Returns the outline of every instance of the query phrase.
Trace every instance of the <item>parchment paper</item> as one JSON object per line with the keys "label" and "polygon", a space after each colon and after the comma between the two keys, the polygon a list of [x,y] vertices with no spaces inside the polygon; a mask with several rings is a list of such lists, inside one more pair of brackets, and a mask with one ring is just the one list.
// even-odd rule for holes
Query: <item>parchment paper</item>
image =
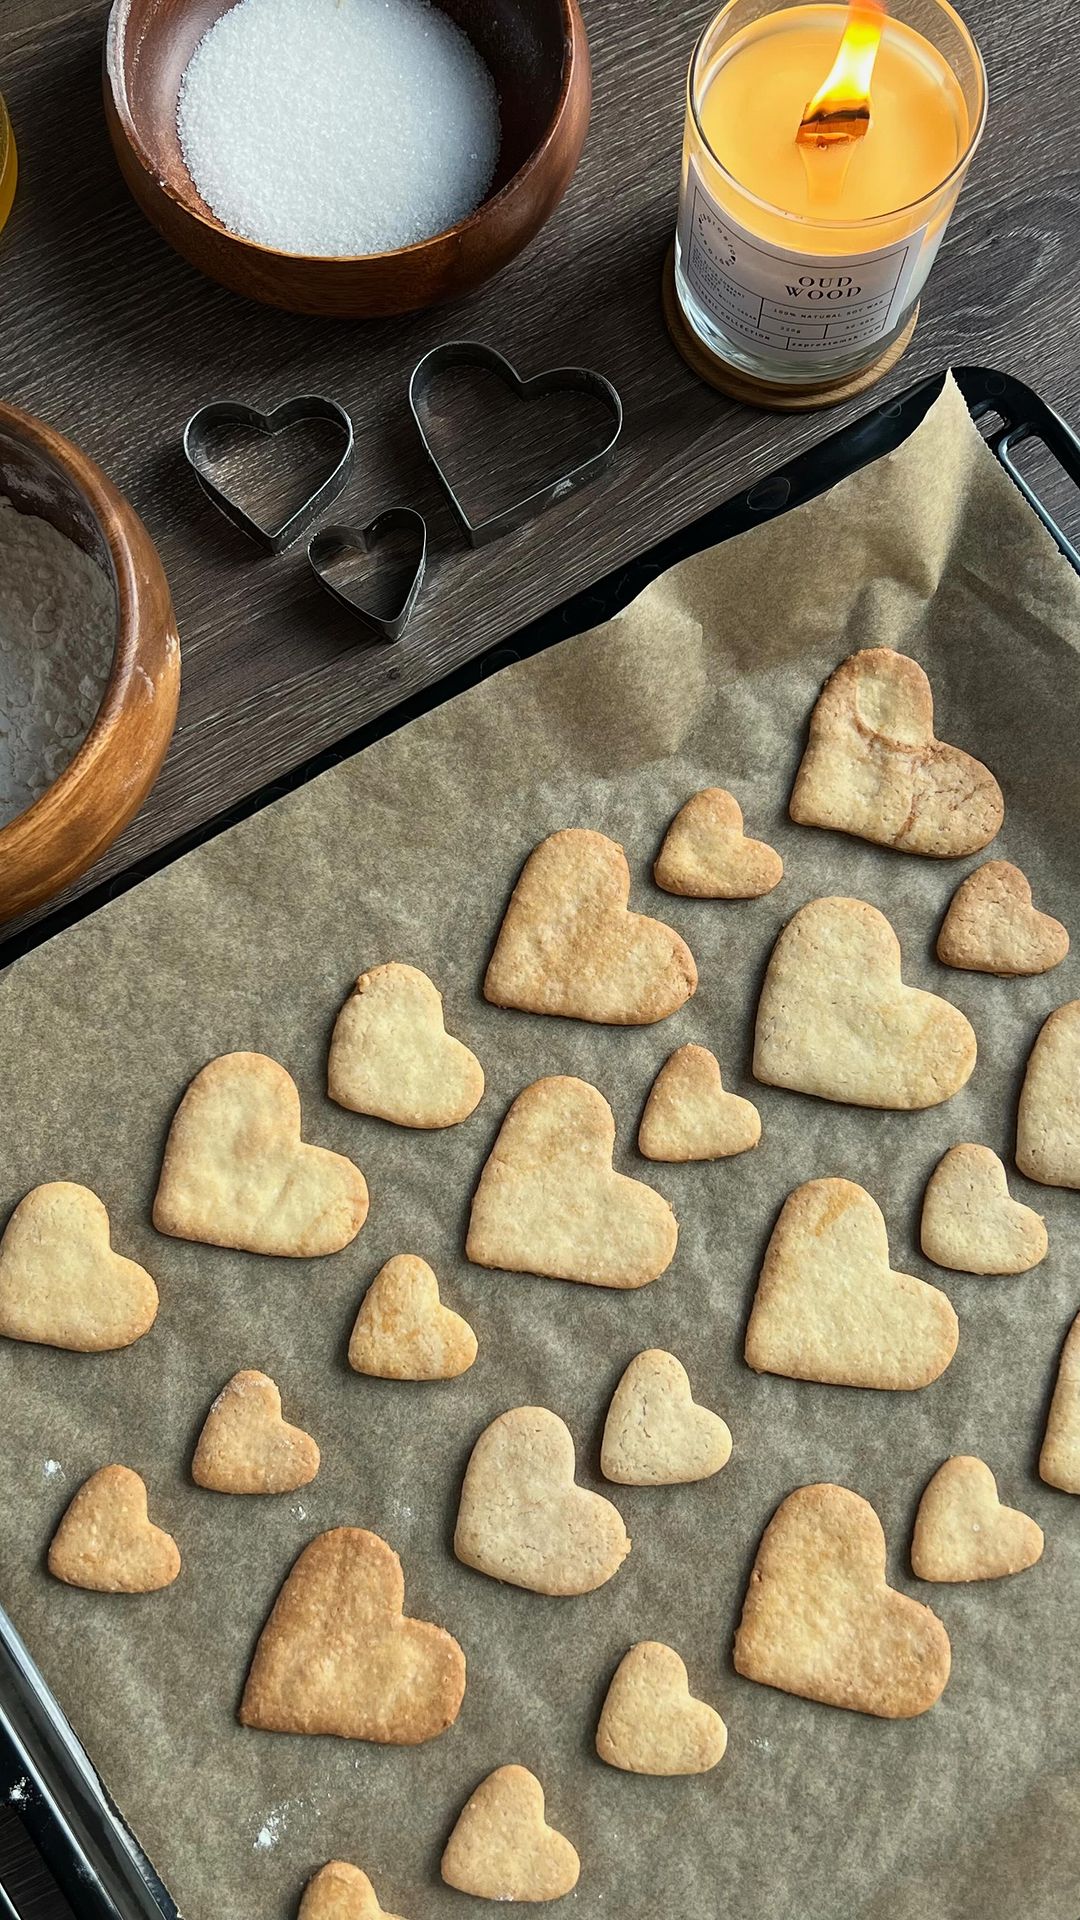
{"label": "parchment paper", "polygon": [[[43,1178],[84,1180],[108,1202],[117,1246],[148,1264],[163,1295],[158,1325],[130,1352],[88,1358],[5,1344],[0,1356],[4,1443],[0,1595],[188,1920],[287,1920],[308,1872],[335,1855],[365,1866],[390,1912],[446,1920],[468,1904],[438,1881],[439,1853],[458,1807],[489,1768],[512,1759],[535,1769],[584,1866],[566,1912],[648,1920],[1075,1920],[1080,1913],[1079,1502],[1041,1485],[1034,1464],[1061,1338],[1080,1302],[1080,1196],[1011,1182],[1049,1220],[1050,1258],[1022,1279],[944,1277],[917,1252],[918,1202],[938,1154],[960,1139],[1011,1153],[1018,1078],[1043,1016],[1080,989],[1077,953],[1049,977],[1005,982],[939,968],[931,947],[943,909],[970,862],[928,863],[790,824],[785,805],[820,681],[855,646],[889,641],[925,662],[935,687],[940,734],[982,755],[1003,779],[1008,817],[995,851],[1023,864],[1040,903],[1079,930],[1080,589],[948,390],[906,446],[813,504],[671,571],[611,623],[486,682],[204,847],[14,967],[0,990],[2,1211]],[[449,1551],[460,1476],[475,1436],[502,1409],[539,1401],[569,1421],[591,1487],[607,1400],[627,1360],[649,1344],[671,1348],[735,1434],[730,1466],[698,1487],[613,1491],[635,1543],[624,1570],[592,1597],[543,1600],[459,1567]],[[891,1724],[804,1703],[736,1677],[731,1638],[760,1529],[790,1488],[820,1478],[859,1489],[883,1516],[894,1583],[934,1604],[953,1637],[953,1676],[941,1703],[918,1721]],[[447,1625],[467,1648],[470,1684],[456,1729],[416,1751],[252,1733],[233,1718],[254,1640],[294,1555],[319,1530],[344,1522],[375,1528],[402,1554],[409,1610]],[[880,904],[900,932],[908,981],[946,993],[972,1017],[981,1045],[975,1078],[952,1103],[922,1115],[865,1113],[754,1085],[749,1070],[755,997],[776,930],[808,897],[838,891]],[[884,1207],[894,1263],[946,1286],[962,1321],[959,1354],[935,1386],[907,1396],[754,1377],[740,1353],[761,1252],[784,1197],[799,1180],[829,1173],[862,1181]],[[270,1051],[300,1084],[307,1138],[353,1154],[371,1184],[371,1219],[348,1251],[308,1263],[233,1254],[156,1237],[148,1213],[168,1121],[187,1080],[210,1056],[238,1047]],[[668,1195],[682,1227],[674,1266],[631,1296],[470,1268],[461,1253],[469,1196],[507,1104],[524,1083],[551,1071],[582,1074],[610,1098],[619,1128],[615,1163]],[[637,904],[678,926],[698,959],[702,985],[688,1007],[658,1027],[621,1031],[495,1010],[479,998],[483,967],[519,864],[541,835],[572,823],[601,829],[627,846]],[[389,957],[427,968],[444,990],[449,1023],[483,1058],[489,1090],[468,1124],[416,1135],[342,1112],[322,1092],[330,1023],[356,972]],[[730,1724],[729,1755],[711,1776],[662,1782],[612,1772],[591,1751],[597,1712],[617,1658],[642,1636],[671,1642]],[[979,1453],[1048,1535],[1043,1564],[1015,1579],[958,1589],[917,1587],[906,1559],[914,1507],[928,1475],[952,1451]],[[86,1473],[112,1459],[137,1467],[185,1559],[177,1585],[151,1598],[94,1597],[49,1582],[42,1558],[58,1514]],[[346,1341],[361,1294],[383,1260],[400,1250],[423,1253],[480,1337],[475,1369],[448,1386],[376,1384],[347,1371]],[[263,1367],[324,1450],[319,1478],[295,1497],[228,1499],[192,1487],[187,1464],[208,1401],[236,1367]],[[662,1169],[636,1156],[635,1128],[652,1077],[673,1046],[693,1039],[717,1051],[727,1084],[759,1102],[765,1138],[752,1155],[713,1165]],[[775,894],[745,906],[679,901],[652,888],[650,864],[667,821],[692,790],[727,784],[788,867]]]}

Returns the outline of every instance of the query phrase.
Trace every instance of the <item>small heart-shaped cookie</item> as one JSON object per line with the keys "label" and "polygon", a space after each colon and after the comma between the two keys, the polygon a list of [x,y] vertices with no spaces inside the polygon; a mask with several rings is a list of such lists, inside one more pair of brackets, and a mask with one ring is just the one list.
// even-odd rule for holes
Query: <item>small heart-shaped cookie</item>
{"label": "small heart-shaped cookie", "polygon": [[335,1860],[327,1863],[308,1882],[298,1911],[298,1920],[400,1920],[399,1916],[388,1914],[380,1905],[371,1882],[366,1874],[350,1863]]}
{"label": "small heart-shaped cookie", "polygon": [[699,1045],[687,1044],[676,1050],[663,1065],[651,1089],[639,1127],[638,1146],[643,1156],[657,1161],[679,1163],[710,1160],[737,1155],[756,1146],[761,1136],[760,1116],[752,1102],[723,1089],[720,1067],[713,1053]]}
{"label": "small heart-shaped cookie", "polygon": [[734,796],[722,788],[708,788],[695,793],[680,809],[669,827],[652,871],[658,887],[674,894],[699,898],[746,899],[758,897],[774,889],[783,876],[783,861],[771,846],[745,836],[742,811]]}
{"label": "small heart-shaped cookie", "polygon": [[1062,962],[1069,951],[1069,934],[1061,922],[1033,908],[1031,887],[1021,870],[1007,861],[989,861],[975,870],[962,882],[953,897],[937,938],[937,958],[947,966],[1005,976],[1034,975],[1048,971]]}
{"label": "small heart-shaped cookie", "polygon": [[723,1758],[727,1743],[727,1729],[720,1715],[706,1703],[690,1695],[686,1667],[677,1652],[662,1643],[647,1641],[636,1644],[623,1658],[610,1684],[597,1728],[596,1747],[600,1759],[624,1771],[657,1776],[689,1775],[709,1771]]}
{"label": "small heart-shaped cookie", "polygon": [[992,1579],[1022,1571],[1034,1565],[1043,1556],[1044,1536],[1038,1525],[1026,1514],[1000,1504],[994,1474],[978,1457],[957,1455],[944,1462],[925,1488],[917,1511],[911,1553],[914,1575],[926,1581],[953,1583]]}
{"label": "small heart-shaped cookie", "polygon": [[158,1312],[158,1294],[153,1279],[140,1265],[111,1251],[108,1211],[91,1189],[61,1180],[36,1187],[16,1206],[0,1242],[0,1336],[84,1353],[126,1348],[148,1331]]}
{"label": "small heart-shaped cookie", "polygon": [[816,1382],[911,1391],[929,1384],[946,1369],[959,1341],[957,1317],[944,1293],[917,1278],[890,1269],[887,1230],[879,1207],[864,1189],[848,1180],[828,1178],[810,1181],[795,1189],[785,1203],[767,1247],[746,1335],[745,1358],[752,1369]]}
{"label": "small heart-shaped cookie", "polygon": [[442,1877],[449,1886],[481,1898],[500,1901],[539,1902],[560,1899],[576,1886],[580,1869],[579,1855],[568,1840],[545,1822],[545,1796],[539,1780],[522,1765],[506,1765],[495,1770],[480,1783],[464,1807],[446,1845],[441,1862]]}
{"label": "small heart-shaped cookie", "polygon": [[458,1124],[473,1112],[484,1092],[484,1072],[472,1051],[444,1030],[441,994],[427,975],[412,966],[389,962],[361,975],[336,1020],[329,1053],[328,1090],[330,1098],[346,1108],[412,1128],[434,1129]]}
{"label": "small heart-shaped cookie", "polygon": [[753,1069],[760,1082],[870,1108],[913,1110],[937,1105],[953,1096],[969,1079],[976,1060],[976,1037],[966,1017],[948,1001],[928,992],[906,986],[901,977],[901,949],[887,917],[865,901],[821,897],[800,908],[778,937],[769,962],[758,1008]]}
{"label": "small heart-shaped cookie", "polygon": [[915,661],[886,647],[855,652],[833,672],[818,700],[811,717],[808,743],[790,800],[790,816],[800,824],[830,828],[904,851],[938,858],[957,857],[978,851],[996,836],[1004,817],[1004,803],[997,781],[981,761],[935,738],[933,696],[926,673]]}
{"label": "small heart-shaped cookie", "polygon": [[299,1093],[290,1075],[278,1062],[258,1053],[236,1052],[210,1061],[191,1081],[177,1109],[169,1133],[153,1211],[154,1224],[162,1234],[260,1253],[304,1257],[338,1252],[356,1237],[368,1213],[368,1191],[362,1174],[345,1156],[302,1142]]}
{"label": "small heart-shaped cookie", "polygon": [[562,1076],[540,1080],[525,1088],[511,1105],[485,1165],[473,1200],[466,1246],[467,1257],[478,1265],[621,1289],[642,1287],[664,1272],[674,1257],[678,1228],[669,1204],[648,1185],[612,1171],[615,1124],[609,1105],[596,1089],[578,1079]]}
{"label": "small heart-shaped cookie", "polygon": [[1020,1096],[1017,1126],[1016,1163],[1020,1171],[1036,1182],[1073,1189],[1080,1188],[1080,999],[1058,1007],[1045,1021],[1030,1055]]}
{"label": "small heart-shaped cookie", "polygon": [[1039,1461],[1039,1475],[1048,1485],[1072,1494],[1080,1494],[1080,1314],[1077,1314],[1064,1343]]}
{"label": "small heart-shaped cookie", "polygon": [[564,1422],[546,1408],[518,1407],[498,1416],[476,1440],[464,1478],[454,1539],[454,1554],[465,1564],[500,1581],[550,1595],[576,1595],[590,1592],[611,1578],[629,1552],[631,1544],[618,1511],[608,1500],[575,1484],[575,1451],[572,1437]]}
{"label": "small heart-shaped cookie", "polygon": [[392,1257],[379,1271],[364,1297],[351,1335],[348,1352],[349,1365],[358,1372],[386,1379],[424,1381],[454,1378],[467,1370],[477,1357],[477,1339],[467,1321],[441,1303],[436,1275],[424,1260],[410,1254]]}
{"label": "small heart-shaped cookie", "polygon": [[926,1188],[921,1219],[921,1247],[926,1257],[942,1267],[967,1273],[1000,1275],[1024,1273],[1042,1262],[1048,1250],[1048,1235],[1041,1215],[1010,1197],[1005,1167],[990,1147],[964,1142],[948,1150],[937,1165]]}
{"label": "small heart-shaped cookie", "polygon": [[718,1472],[729,1460],[732,1444],[730,1430],[720,1416],[693,1401],[687,1372],[674,1355],[656,1348],[640,1352],[627,1366],[614,1393],[605,1424],[601,1454],[601,1470],[606,1479],[619,1484],[639,1486],[676,1484],[702,1480]]}
{"label": "small heart-shaped cookie", "polygon": [[175,1540],[148,1519],[146,1486],[139,1475],[125,1466],[111,1465],[98,1470],[80,1487],[63,1515],[48,1552],[48,1571],[66,1584],[102,1593],[146,1593],[172,1585],[180,1572],[181,1559]]}
{"label": "small heart-shaped cookie", "polygon": [[258,1641],[238,1713],[242,1725],[286,1733],[323,1734],[401,1745],[419,1744],[441,1734],[457,1719],[465,1689],[465,1656],[455,1639],[441,1627],[404,1616],[404,1582],[399,1558],[381,1537],[360,1528],[340,1527],[320,1534],[302,1551],[286,1579]]}
{"label": "small heart-shaped cookie", "polygon": [[602,834],[571,828],[554,834],[540,843],[526,861],[506,911],[484,982],[484,996],[495,1005],[610,1024],[647,1024],[668,1016],[688,1000],[697,988],[697,973],[692,954],[677,933],[664,923],[629,911],[630,874],[623,848]]}
{"label": "small heart-shaped cookie", "polygon": [[826,1484],[801,1487],[783,1501],[765,1530],[750,1578],[734,1649],[735,1669],[745,1677],[811,1700],[886,1718],[909,1718],[927,1711],[941,1695],[949,1676],[952,1652],[945,1628],[929,1608],[891,1589],[886,1582],[886,1541],[879,1518],[869,1503],[847,1488]]}
{"label": "small heart-shaped cookie", "polygon": [[320,1468],[320,1451],[314,1439],[301,1429],[284,1422],[279,1391],[274,1382],[262,1372],[245,1370],[233,1376],[214,1400],[201,1431],[192,1462],[192,1478],[200,1487],[225,1493],[246,1494],[272,1494],[292,1491],[312,1481]]}

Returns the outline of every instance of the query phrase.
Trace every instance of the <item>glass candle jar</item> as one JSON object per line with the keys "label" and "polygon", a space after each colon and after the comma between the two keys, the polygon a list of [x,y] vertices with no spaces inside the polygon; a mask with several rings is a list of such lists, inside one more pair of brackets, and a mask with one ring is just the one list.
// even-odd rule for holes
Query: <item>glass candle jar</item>
{"label": "glass candle jar", "polygon": [[14,138],[8,113],[2,96],[0,96],[0,229],[2,229],[10,213],[15,191],[17,171],[17,158]]}

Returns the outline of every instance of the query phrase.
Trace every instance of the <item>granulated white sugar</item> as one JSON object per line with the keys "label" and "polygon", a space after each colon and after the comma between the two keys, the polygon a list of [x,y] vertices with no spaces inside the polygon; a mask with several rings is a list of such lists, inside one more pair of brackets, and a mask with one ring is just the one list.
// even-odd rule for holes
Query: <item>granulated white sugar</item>
{"label": "granulated white sugar", "polygon": [[10,500],[0,495],[0,825],[18,815],[46,790],[69,763],[95,716],[111,666],[116,628],[115,594],[110,580],[96,562],[43,518],[19,512]]}
{"label": "granulated white sugar", "polygon": [[372,253],[411,244],[443,231],[477,207],[490,185],[497,159],[500,133],[497,95],[491,75],[476,49],[447,16],[424,0],[241,0],[212,25],[196,48],[182,79],[176,120],[184,159],[200,195],[226,227],[243,237],[286,251],[329,256]]}

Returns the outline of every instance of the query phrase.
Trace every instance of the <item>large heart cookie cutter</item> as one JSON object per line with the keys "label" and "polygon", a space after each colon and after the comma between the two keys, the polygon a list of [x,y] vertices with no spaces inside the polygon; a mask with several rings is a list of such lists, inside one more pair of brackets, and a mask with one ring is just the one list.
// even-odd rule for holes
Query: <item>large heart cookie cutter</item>
{"label": "large heart cookie cutter", "polygon": [[[188,420],[183,433],[183,453],[203,492],[231,524],[271,553],[279,554],[295,543],[344,489],[352,466],[355,436],[350,415],[338,403],[320,395],[300,395],[289,399],[265,413],[239,401],[228,399],[206,403]],[[342,430],[344,438],[343,452],[329,475],[292,514],[274,526],[265,527],[214,481],[204,462],[206,442],[213,429],[226,425],[241,425],[272,438],[298,421],[329,420]]]}

